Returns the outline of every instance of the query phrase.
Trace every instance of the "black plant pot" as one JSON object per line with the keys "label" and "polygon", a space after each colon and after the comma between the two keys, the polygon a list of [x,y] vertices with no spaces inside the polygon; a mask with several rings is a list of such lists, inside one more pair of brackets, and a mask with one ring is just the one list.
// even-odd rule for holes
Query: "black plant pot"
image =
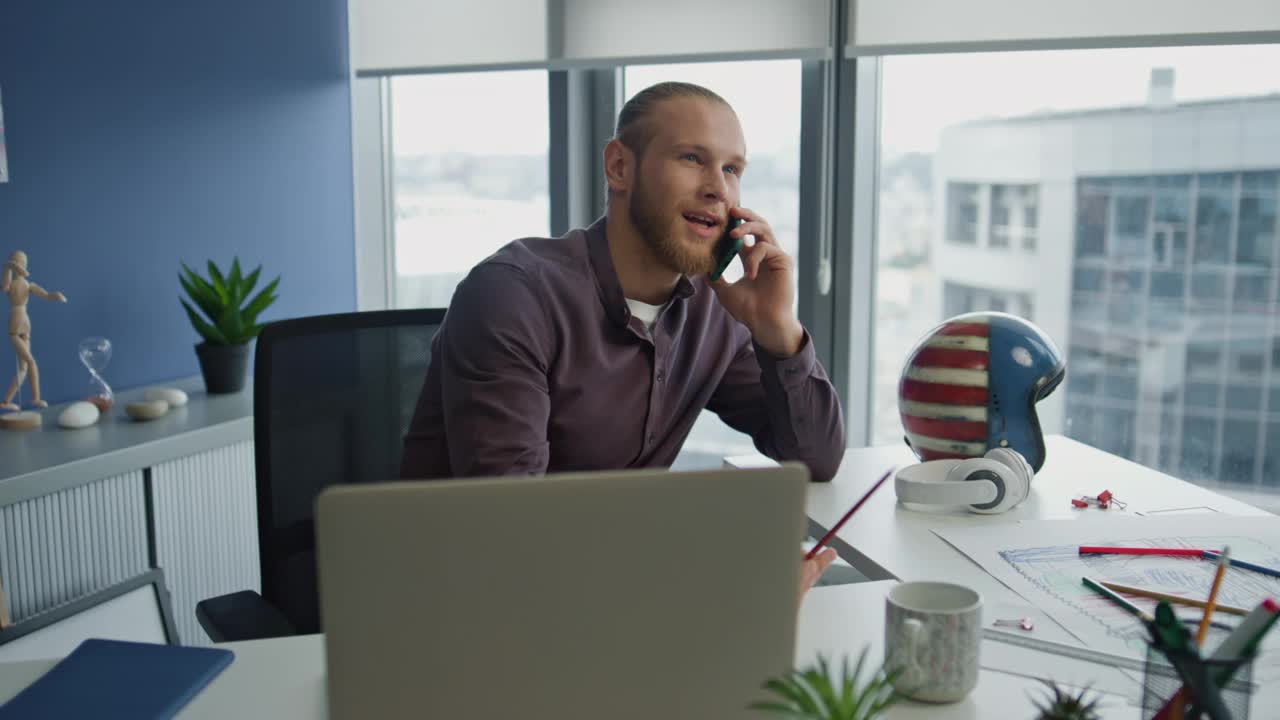
{"label": "black plant pot", "polygon": [[211,394],[233,393],[242,390],[245,384],[250,353],[250,342],[234,345],[218,345],[202,342],[195,346],[207,392]]}

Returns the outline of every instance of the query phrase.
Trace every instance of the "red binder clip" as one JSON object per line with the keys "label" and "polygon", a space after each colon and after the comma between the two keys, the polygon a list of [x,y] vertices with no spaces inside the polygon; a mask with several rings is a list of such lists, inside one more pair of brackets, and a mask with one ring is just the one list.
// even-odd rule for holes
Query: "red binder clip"
{"label": "red binder clip", "polygon": [[1084,509],[1093,506],[1103,509],[1110,509],[1112,505],[1119,509],[1124,510],[1128,504],[1118,500],[1114,496],[1109,490],[1105,490],[1097,496],[1081,496],[1071,500],[1072,506],[1078,509]]}
{"label": "red binder clip", "polygon": [[1124,510],[1127,504],[1116,499],[1110,490],[1105,490],[1098,496],[1099,508],[1108,509],[1113,504],[1118,508]]}

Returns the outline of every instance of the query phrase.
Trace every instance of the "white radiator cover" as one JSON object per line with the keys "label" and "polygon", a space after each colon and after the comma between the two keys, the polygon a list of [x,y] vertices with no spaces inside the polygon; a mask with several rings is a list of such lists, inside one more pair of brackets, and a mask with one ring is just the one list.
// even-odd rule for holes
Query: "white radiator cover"
{"label": "white radiator cover", "polygon": [[200,600],[227,593],[248,589],[260,591],[260,583],[253,442],[246,441],[156,465],[151,468],[157,565],[163,569],[172,598],[172,606],[180,639],[184,645],[208,645],[212,644],[196,620],[195,607]]}
{"label": "white radiator cover", "polygon": [[15,623],[40,612],[93,593],[143,573],[149,568],[143,471],[138,470],[0,508],[0,583],[7,597],[12,619]]}

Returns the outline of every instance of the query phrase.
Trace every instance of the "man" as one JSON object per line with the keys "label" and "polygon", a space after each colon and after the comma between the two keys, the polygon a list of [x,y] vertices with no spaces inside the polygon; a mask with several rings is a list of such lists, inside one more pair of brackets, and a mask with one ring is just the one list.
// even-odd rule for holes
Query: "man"
{"label": "man", "polygon": [[[555,239],[531,238],[512,242],[473,269],[456,290],[446,318],[433,343],[431,364],[405,442],[401,476],[407,479],[557,472],[671,465],[701,409],[713,410],[729,425],[751,436],[757,448],[774,459],[804,461],[817,482],[833,478],[843,454],[843,427],[838,398],[815,354],[810,337],[794,315],[794,261],[780,249],[767,220],[739,204],[740,179],[746,167],[745,143],[737,116],[727,102],[706,88],[682,83],[662,83],[638,93],[620,112],[615,136],[603,150],[609,198],[605,218]],[[740,253],[745,275],[739,282],[710,281],[712,250],[731,215],[745,220],[733,235],[755,240]],[[836,556],[827,550],[805,565],[806,588]]]}

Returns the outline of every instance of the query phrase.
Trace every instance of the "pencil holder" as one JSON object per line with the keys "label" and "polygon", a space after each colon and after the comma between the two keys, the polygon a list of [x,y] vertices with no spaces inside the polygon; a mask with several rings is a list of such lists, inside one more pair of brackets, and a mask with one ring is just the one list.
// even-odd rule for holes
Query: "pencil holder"
{"label": "pencil holder", "polygon": [[1141,717],[1145,720],[1171,720],[1177,716],[1171,712],[1175,695],[1179,695],[1184,711],[1182,717],[1186,720],[1246,720],[1249,716],[1249,708],[1252,689],[1252,657],[1223,660],[1202,659],[1196,654],[1184,651],[1172,651],[1149,643],[1145,666]]}

